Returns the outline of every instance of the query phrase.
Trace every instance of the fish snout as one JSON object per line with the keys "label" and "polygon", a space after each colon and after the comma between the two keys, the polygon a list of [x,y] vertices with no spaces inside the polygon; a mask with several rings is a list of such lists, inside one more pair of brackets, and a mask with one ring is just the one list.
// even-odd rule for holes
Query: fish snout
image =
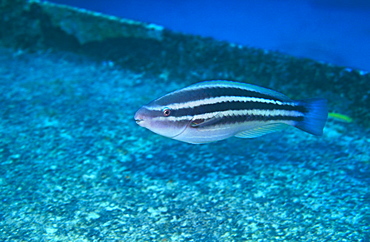
{"label": "fish snout", "polygon": [[143,124],[144,119],[143,115],[140,114],[139,111],[135,113],[134,119],[137,124],[141,126],[142,122]]}
{"label": "fish snout", "polygon": [[[134,118],[135,122],[140,126],[144,127],[146,123],[148,123],[148,120],[150,120],[150,116],[147,109],[143,106],[135,113]],[[147,122],[145,122],[146,120]]]}

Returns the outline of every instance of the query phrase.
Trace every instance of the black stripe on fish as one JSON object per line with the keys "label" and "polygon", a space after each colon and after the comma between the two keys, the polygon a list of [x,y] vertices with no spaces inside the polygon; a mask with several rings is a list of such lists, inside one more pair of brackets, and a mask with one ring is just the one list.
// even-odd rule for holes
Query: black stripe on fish
{"label": "black stripe on fish", "polygon": [[172,110],[171,116],[178,117],[189,115],[195,115],[208,113],[215,112],[227,111],[232,110],[278,110],[291,111],[295,111],[299,112],[303,114],[309,112],[305,106],[300,105],[282,104],[282,105],[270,103],[257,102],[253,102],[247,101],[249,102],[227,102],[211,104],[204,105],[200,105],[196,107],[192,108],[185,108],[176,110]]}

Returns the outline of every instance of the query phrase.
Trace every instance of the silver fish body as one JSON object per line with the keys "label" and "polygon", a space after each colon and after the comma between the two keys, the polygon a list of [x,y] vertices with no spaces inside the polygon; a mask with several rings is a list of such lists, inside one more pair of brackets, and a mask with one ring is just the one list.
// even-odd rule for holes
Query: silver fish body
{"label": "silver fish body", "polygon": [[322,135],[327,116],[327,101],[323,99],[312,99],[297,101],[292,100],[282,94],[272,90],[249,84],[220,80],[215,81],[205,81],[170,93],[157,99],[142,107],[137,111],[134,118],[137,124],[163,136],[189,143],[206,143],[226,139],[233,136],[244,138],[252,138],[280,130],[290,125],[314,135]]}

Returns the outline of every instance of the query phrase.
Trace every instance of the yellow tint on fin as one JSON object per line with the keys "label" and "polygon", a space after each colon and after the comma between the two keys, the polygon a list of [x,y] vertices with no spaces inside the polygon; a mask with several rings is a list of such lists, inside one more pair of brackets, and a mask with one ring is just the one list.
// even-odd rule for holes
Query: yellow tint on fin
{"label": "yellow tint on fin", "polygon": [[354,120],[352,118],[346,115],[341,114],[337,113],[330,112],[329,114],[328,112],[328,117],[330,117],[330,118],[343,122],[350,123]]}
{"label": "yellow tint on fin", "polygon": [[285,124],[280,124],[282,123],[278,124],[269,124],[261,126],[251,129],[246,130],[239,133],[235,135],[235,137],[242,138],[253,138],[261,136],[274,132],[279,131],[284,129],[289,125]]}

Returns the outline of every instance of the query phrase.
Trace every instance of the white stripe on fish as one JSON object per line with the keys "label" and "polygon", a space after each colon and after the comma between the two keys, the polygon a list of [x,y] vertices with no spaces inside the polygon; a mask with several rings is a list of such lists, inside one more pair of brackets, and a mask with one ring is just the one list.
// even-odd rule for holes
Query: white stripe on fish
{"label": "white stripe on fish", "polygon": [[277,110],[263,110],[254,109],[250,110],[231,110],[219,112],[213,112],[195,115],[194,116],[186,115],[188,116],[172,117],[165,117],[161,116],[157,117],[153,117],[154,122],[155,121],[166,121],[166,120],[175,122],[178,121],[184,121],[188,120],[188,121],[200,119],[204,119],[207,120],[212,118],[216,116],[217,114],[218,118],[229,116],[229,117],[234,116],[244,116],[248,115],[255,116],[278,116],[299,117],[303,117],[303,114],[299,112],[295,111]]}

